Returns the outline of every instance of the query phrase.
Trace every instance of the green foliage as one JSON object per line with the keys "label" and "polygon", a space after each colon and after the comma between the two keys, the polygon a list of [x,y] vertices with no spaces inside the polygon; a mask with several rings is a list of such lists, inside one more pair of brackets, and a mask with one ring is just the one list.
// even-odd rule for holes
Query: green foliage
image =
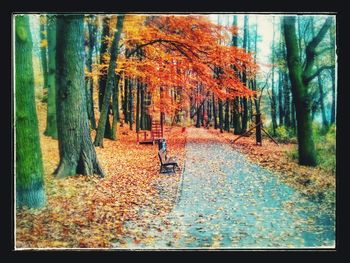
{"label": "green foliage", "polygon": [[268,131],[278,142],[285,143],[295,143],[297,142],[296,138],[292,129],[285,126],[280,126],[276,128],[276,131],[274,136],[273,133],[273,129],[272,124],[268,127]]}

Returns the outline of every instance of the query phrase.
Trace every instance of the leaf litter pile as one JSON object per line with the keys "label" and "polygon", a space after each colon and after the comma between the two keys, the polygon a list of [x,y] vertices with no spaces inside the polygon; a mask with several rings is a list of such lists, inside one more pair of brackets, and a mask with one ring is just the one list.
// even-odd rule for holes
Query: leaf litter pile
{"label": "leaf litter pile", "polygon": [[[145,207],[154,216],[161,217],[169,212],[174,204],[176,197],[181,170],[173,174],[159,174],[159,160],[157,155],[158,145],[136,145],[136,131],[130,131],[128,125],[118,129],[118,141],[104,140],[104,148],[96,148],[98,158],[107,176],[101,179],[96,176],[74,176],[61,179],[57,179],[52,175],[59,161],[58,141],[43,135],[46,122],[46,109],[44,104],[38,104],[37,108],[45,175],[45,185],[47,200],[47,205],[42,210],[22,209],[16,211],[16,248],[66,248],[111,247],[114,240],[119,240],[129,232],[124,226],[127,221],[136,221],[140,219],[141,213]],[[181,127],[165,128],[165,137],[169,154],[177,157],[181,168],[184,160],[185,133],[181,133]],[[142,233],[132,233],[136,243],[142,237]]]}

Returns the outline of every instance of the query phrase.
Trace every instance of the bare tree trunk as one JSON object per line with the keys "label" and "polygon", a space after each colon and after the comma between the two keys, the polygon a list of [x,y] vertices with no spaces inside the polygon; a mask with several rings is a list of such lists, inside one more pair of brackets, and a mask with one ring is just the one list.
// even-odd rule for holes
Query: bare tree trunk
{"label": "bare tree trunk", "polygon": [[108,69],[107,80],[102,106],[99,123],[94,143],[96,147],[97,146],[103,147],[103,139],[105,132],[106,122],[109,122],[108,118],[108,114],[110,102],[111,95],[113,88],[115,84],[115,71],[117,64],[117,58],[119,51],[119,43],[124,20],[124,15],[119,15],[117,21],[117,31],[115,32],[111,48],[111,52],[110,61]]}
{"label": "bare tree trunk", "polygon": [[64,177],[78,174],[89,175],[97,174],[104,177],[104,173],[97,159],[96,152],[91,140],[86,107],[86,97],[84,85],[84,51],[83,53],[84,45],[83,15],[57,15],[57,53],[56,57],[57,75],[56,81],[57,91],[57,116],[60,162],[55,172],[57,177]]}

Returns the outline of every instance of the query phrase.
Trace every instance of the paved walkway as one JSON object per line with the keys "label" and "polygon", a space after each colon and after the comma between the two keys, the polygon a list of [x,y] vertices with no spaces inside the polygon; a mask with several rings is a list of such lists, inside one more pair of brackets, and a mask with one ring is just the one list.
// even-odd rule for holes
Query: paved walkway
{"label": "paved walkway", "polygon": [[[180,187],[180,199],[166,220],[169,224],[164,225],[164,219],[154,220],[155,229],[161,229],[161,231],[149,231],[144,235],[150,237],[151,242],[138,246],[152,248],[238,248],[307,247],[334,246],[335,235],[334,230],[334,216],[332,212],[321,209],[322,205],[311,201],[277,179],[275,175],[259,165],[252,163],[243,155],[227,144],[218,141],[216,137],[204,129],[189,128],[188,133],[185,169]],[[130,243],[127,247],[136,247],[135,244]]]}

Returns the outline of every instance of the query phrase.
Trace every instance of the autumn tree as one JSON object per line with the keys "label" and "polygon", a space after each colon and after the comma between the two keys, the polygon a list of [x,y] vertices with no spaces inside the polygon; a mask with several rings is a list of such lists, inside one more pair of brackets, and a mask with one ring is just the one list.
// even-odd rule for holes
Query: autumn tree
{"label": "autumn tree", "polygon": [[312,40],[307,45],[305,51],[306,56],[304,65],[301,63],[299,53],[298,40],[295,27],[296,21],[296,16],[287,16],[283,18],[284,35],[287,51],[287,60],[290,78],[292,86],[292,92],[296,108],[297,129],[299,160],[299,164],[314,166],[317,164],[315,146],[313,138],[311,117],[310,114],[310,108],[309,83],[323,70],[330,67],[329,66],[325,66],[316,70],[314,69],[316,57],[320,54],[316,49],[324,37],[331,25],[332,19],[331,17],[327,18],[322,27]]}
{"label": "autumn tree", "polygon": [[40,147],[40,142],[37,115],[36,111],[34,89],[34,82],[32,58],[32,39],[29,26],[29,19],[28,15],[17,15],[15,19],[15,82],[16,118],[15,125],[16,135],[15,139],[16,151],[16,203],[17,207],[39,208],[44,206],[46,201],[45,195],[43,173],[42,155]]}
{"label": "autumn tree", "polygon": [[88,175],[96,174],[104,177],[103,171],[97,159],[96,152],[91,140],[87,114],[84,75],[85,60],[84,53],[84,38],[83,15],[57,15],[57,30],[56,61],[57,73],[56,77],[57,97],[57,119],[60,161],[55,173],[58,178],[79,174]]}
{"label": "autumn tree", "polygon": [[[175,105],[169,95],[174,87],[179,87],[183,90],[181,97],[186,98],[182,102],[186,101],[197,96],[197,100],[191,100],[197,105],[196,110],[190,112],[191,117],[198,114],[198,125],[203,125],[205,106],[205,98],[211,97],[214,116],[218,115],[222,128],[224,120],[223,114],[217,114],[221,110],[216,107],[216,101],[221,102],[222,107],[227,98],[251,96],[254,92],[250,91],[240,80],[238,72],[246,70],[248,79],[254,74],[256,67],[251,56],[242,49],[222,43],[228,43],[230,39],[230,33],[237,34],[237,28],[214,24],[206,18],[197,16],[157,16],[144,18],[127,16],[124,43],[131,51],[121,58],[120,68],[127,76],[138,78],[145,83],[152,96],[152,103],[155,109],[161,110],[162,105],[167,105],[164,112],[172,115],[183,106]],[[146,58],[141,61],[131,55],[141,49],[144,53]],[[199,94],[195,95],[194,91],[201,87]],[[158,100],[161,89],[162,99]]]}

